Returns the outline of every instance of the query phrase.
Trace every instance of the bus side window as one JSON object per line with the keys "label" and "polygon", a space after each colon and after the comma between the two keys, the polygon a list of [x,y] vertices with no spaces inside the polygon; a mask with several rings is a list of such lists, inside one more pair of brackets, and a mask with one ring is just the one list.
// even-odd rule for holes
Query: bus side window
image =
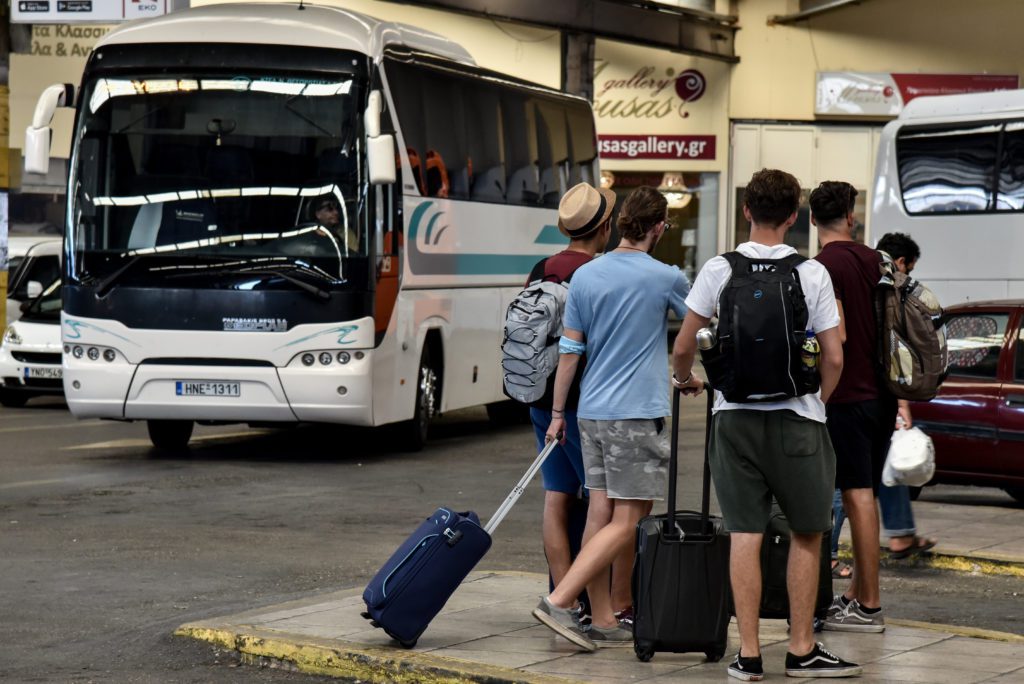
{"label": "bus side window", "polygon": [[467,83],[463,98],[464,118],[466,123],[468,164],[470,171],[470,198],[475,201],[494,202],[504,202],[506,181],[504,141],[502,135],[502,121],[500,101],[496,88],[492,84],[476,82]]}
{"label": "bus side window", "polygon": [[596,134],[593,115],[589,107],[582,103],[568,103],[565,110],[566,118],[566,125],[569,136],[571,165],[569,183],[570,188],[582,181],[596,186],[599,181],[597,174],[597,155]]}
{"label": "bus side window", "polygon": [[540,172],[539,203],[544,207],[557,208],[560,199],[567,189],[569,158],[567,133],[564,113],[561,104],[539,99],[535,103],[537,144]]}
{"label": "bus side window", "polygon": [[506,200],[509,204],[536,206],[539,193],[539,174],[536,162],[538,158],[533,109],[529,106],[526,94],[517,90],[502,93],[501,104],[504,144],[508,173]]}

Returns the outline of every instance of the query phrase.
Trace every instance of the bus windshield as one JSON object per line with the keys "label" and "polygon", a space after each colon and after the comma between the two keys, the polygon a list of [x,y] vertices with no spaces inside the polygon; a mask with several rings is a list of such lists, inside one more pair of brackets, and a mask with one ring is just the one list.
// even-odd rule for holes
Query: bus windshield
{"label": "bus windshield", "polygon": [[360,87],[354,76],[342,74],[311,79],[275,72],[175,75],[162,72],[158,75],[96,78],[86,84],[82,97],[71,186],[74,201],[70,225],[70,278],[80,283],[110,285],[180,276],[176,284],[207,287],[226,274],[256,274],[301,269],[306,275],[273,279],[277,287],[291,288],[311,274],[321,287],[342,286],[354,272],[366,273],[367,235],[357,216],[361,168],[357,129]]}

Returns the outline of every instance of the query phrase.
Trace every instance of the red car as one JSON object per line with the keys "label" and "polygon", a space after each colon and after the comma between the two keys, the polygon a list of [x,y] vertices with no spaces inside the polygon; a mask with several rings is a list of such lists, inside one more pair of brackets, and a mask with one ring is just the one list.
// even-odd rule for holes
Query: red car
{"label": "red car", "polygon": [[970,303],[947,308],[946,326],[949,351],[950,372],[937,397],[930,402],[915,404],[912,409],[915,424],[932,437],[936,453],[936,472],[933,483],[990,486],[1002,488],[1018,501],[1024,503],[1024,340],[1024,299]]}

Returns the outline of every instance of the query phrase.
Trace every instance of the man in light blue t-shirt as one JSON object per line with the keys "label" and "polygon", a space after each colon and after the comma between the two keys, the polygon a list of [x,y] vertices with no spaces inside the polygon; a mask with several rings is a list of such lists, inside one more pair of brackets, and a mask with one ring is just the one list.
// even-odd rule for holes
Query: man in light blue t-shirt
{"label": "man in light blue t-shirt", "polygon": [[[660,263],[649,255],[666,229],[666,199],[654,188],[640,187],[624,200],[617,223],[622,239],[617,249],[580,267],[573,276],[567,300],[548,441],[557,439],[564,426],[563,408],[581,354],[588,355],[577,413],[581,437],[586,484],[591,497],[583,549],[555,590],[533,612],[537,619],[580,647],[592,651],[598,646],[632,646],[631,623],[615,621],[609,588],[609,569],[616,556],[634,543],[636,523],[650,512],[653,501],[662,499],[667,489],[669,450],[664,418],[669,412],[669,389],[666,347],[668,309],[683,317],[690,284],[678,268]],[[592,602],[591,630],[584,634],[572,620],[571,606],[585,587]]]}

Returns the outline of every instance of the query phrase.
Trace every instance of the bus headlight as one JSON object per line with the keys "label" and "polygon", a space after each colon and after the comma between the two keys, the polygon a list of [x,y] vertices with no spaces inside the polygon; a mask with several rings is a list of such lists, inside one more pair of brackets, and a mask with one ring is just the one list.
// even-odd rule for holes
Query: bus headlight
{"label": "bus headlight", "polygon": [[322,365],[330,365],[332,361],[332,355],[328,352],[321,352],[319,355],[319,360]]}
{"label": "bus headlight", "polygon": [[80,346],[76,345],[73,349],[73,356],[77,359],[81,359],[84,354],[84,349]]}
{"label": "bus headlight", "polygon": [[349,353],[345,351],[342,351],[337,354],[337,359],[340,364],[346,364],[350,361],[351,357]]}
{"label": "bus headlight", "polygon": [[312,366],[315,361],[315,357],[310,353],[306,353],[302,355],[301,360],[302,364],[306,366]]}
{"label": "bus headlight", "polygon": [[94,361],[99,359],[100,354],[99,350],[95,347],[89,347],[87,354],[89,359]]}
{"label": "bus headlight", "polygon": [[116,354],[113,349],[109,349],[104,350],[103,354],[103,358],[108,362],[112,362],[116,359]]}

